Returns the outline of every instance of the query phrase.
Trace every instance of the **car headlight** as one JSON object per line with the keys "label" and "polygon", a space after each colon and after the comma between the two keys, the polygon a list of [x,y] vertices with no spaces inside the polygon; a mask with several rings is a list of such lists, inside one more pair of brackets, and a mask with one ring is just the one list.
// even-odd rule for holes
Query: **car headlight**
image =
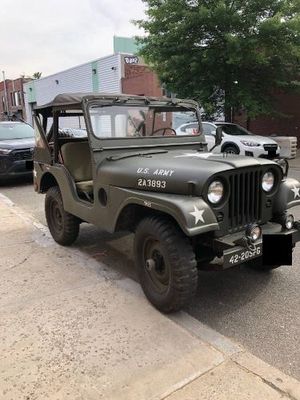
{"label": "car headlight", "polygon": [[241,143],[246,146],[251,147],[259,147],[260,145],[260,143],[252,141],[247,141],[241,140]]}
{"label": "car headlight", "polygon": [[216,180],[211,183],[208,188],[208,192],[207,196],[209,201],[213,204],[216,204],[220,202],[223,197],[224,191],[224,187],[222,183],[222,182]]}
{"label": "car headlight", "polygon": [[0,148],[0,155],[5,155],[9,154],[12,150],[10,149]]}
{"label": "car headlight", "polygon": [[262,187],[265,192],[269,192],[273,189],[275,181],[275,178],[273,173],[269,171],[263,175],[262,182]]}

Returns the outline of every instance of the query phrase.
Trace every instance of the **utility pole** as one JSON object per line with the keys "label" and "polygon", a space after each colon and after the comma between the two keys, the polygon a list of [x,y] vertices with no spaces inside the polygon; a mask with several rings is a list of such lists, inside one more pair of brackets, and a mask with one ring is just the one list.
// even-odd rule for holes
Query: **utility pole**
{"label": "utility pole", "polygon": [[7,89],[6,84],[5,71],[2,71],[4,86],[4,90],[5,106],[5,111],[7,114],[7,118],[9,115],[9,111],[8,100]]}

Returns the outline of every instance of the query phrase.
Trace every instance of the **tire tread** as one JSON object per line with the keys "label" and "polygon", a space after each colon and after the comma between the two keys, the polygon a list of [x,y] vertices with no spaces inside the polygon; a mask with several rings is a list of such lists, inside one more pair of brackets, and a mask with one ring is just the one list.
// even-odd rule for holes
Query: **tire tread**
{"label": "tire tread", "polygon": [[[174,223],[166,218],[155,216],[150,216],[141,221],[137,228],[135,243],[135,253],[137,254],[139,243],[139,236],[144,232],[153,232],[165,246],[169,256],[169,260],[172,265],[172,270],[173,278],[170,285],[170,294],[169,299],[164,302],[160,302],[155,303],[145,288],[145,282],[141,281],[145,293],[149,300],[160,310],[166,313],[177,311],[184,307],[191,299],[197,290],[198,276],[197,264],[194,252],[190,241]],[[137,265],[140,270],[144,267]],[[140,261],[136,260],[138,265]]]}

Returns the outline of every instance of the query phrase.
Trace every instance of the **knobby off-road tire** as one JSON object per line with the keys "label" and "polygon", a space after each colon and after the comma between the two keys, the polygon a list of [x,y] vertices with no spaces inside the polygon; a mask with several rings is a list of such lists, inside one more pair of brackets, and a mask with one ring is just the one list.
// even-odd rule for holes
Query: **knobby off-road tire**
{"label": "knobby off-road tire", "polygon": [[47,223],[51,234],[54,240],[61,245],[65,246],[69,246],[77,239],[79,232],[79,221],[76,217],[69,213],[64,210],[63,203],[61,195],[59,188],[56,186],[52,187],[47,191],[45,201],[45,211]]}
{"label": "knobby off-road tire", "polygon": [[175,224],[166,219],[155,217],[148,217],[141,221],[136,230],[134,243],[135,261],[141,285],[148,300],[158,309],[163,312],[168,313],[179,310],[189,302],[196,292],[198,276],[197,265],[193,249],[188,239]]}

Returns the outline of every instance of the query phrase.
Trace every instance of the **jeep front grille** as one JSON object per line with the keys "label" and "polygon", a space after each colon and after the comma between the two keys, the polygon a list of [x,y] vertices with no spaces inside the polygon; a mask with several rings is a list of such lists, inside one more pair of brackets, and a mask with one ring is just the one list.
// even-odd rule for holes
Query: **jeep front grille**
{"label": "jeep front grille", "polygon": [[261,219],[262,208],[261,204],[262,198],[262,189],[261,187],[262,171],[254,170],[255,171],[241,172],[237,173],[229,177],[230,186],[229,209],[229,231],[232,232],[241,230],[247,225],[251,223],[259,222]]}

